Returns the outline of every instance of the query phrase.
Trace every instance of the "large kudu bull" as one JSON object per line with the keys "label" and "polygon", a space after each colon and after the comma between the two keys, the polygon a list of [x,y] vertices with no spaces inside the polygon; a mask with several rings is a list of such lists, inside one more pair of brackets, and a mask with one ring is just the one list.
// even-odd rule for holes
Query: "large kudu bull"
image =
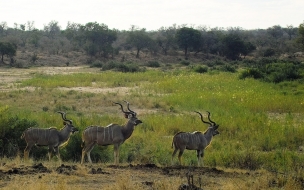
{"label": "large kudu bull", "polygon": [[210,119],[210,112],[208,112],[208,118],[210,122],[203,121],[203,117],[201,113],[194,111],[199,114],[203,123],[209,124],[209,127],[204,133],[196,131],[191,133],[189,132],[180,132],[176,134],[173,138],[172,147],[176,148],[175,149],[172,155],[172,160],[173,162],[173,158],[178,150],[179,150],[178,158],[179,160],[180,166],[181,164],[181,157],[185,149],[192,150],[197,150],[198,165],[200,165],[200,159],[203,158],[204,154],[204,149],[211,143],[212,137],[218,134],[219,134],[218,129],[219,125],[218,125]]}
{"label": "large kudu bull", "polygon": [[100,146],[114,145],[114,163],[117,164],[119,163],[119,149],[120,145],[132,135],[135,126],[143,122],[136,117],[137,113],[131,110],[130,110],[128,101],[127,104],[128,111],[123,111],[123,106],[119,103],[114,102],[115,104],[120,105],[122,111],[125,117],[129,119],[125,125],[111,124],[105,127],[97,126],[90,126],[85,129],[82,134],[83,146],[81,164],[83,164],[85,155],[86,153],[89,162],[92,163],[91,156],[90,158],[90,153],[96,144]]}
{"label": "large kudu bull", "polygon": [[63,122],[64,127],[60,130],[55,129],[57,128],[52,127],[47,129],[37,128],[29,128],[23,132],[21,138],[24,138],[27,144],[27,145],[24,151],[24,158],[28,160],[30,150],[34,145],[41,146],[48,146],[48,150],[49,160],[51,159],[52,153],[54,151],[60,161],[60,158],[59,147],[67,143],[69,139],[71,133],[78,131],[78,129],[74,127],[71,120],[66,119],[66,113],[58,111],[62,116]]}

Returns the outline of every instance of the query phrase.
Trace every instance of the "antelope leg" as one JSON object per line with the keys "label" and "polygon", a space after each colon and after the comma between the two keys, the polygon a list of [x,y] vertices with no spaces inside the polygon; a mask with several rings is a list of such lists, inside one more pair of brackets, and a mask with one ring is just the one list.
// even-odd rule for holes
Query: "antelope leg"
{"label": "antelope leg", "polygon": [[181,158],[182,155],[184,151],[185,150],[181,149],[178,156],[179,161],[180,165],[182,165]]}

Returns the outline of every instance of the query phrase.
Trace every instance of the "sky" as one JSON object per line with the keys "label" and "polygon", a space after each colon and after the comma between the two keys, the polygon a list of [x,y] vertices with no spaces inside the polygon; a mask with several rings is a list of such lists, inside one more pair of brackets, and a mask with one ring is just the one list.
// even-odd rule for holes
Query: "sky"
{"label": "sky", "polygon": [[41,30],[52,21],[56,21],[62,30],[66,28],[68,22],[81,24],[84,25],[89,22],[94,22],[107,25],[110,29],[129,30],[133,25],[139,28],[146,28],[147,31],[157,30],[163,27],[177,26],[184,25],[195,28],[202,26],[210,28],[220,27],[224,28],[235,27],[240,27],[246,30],[257,29],[266,29],[275,25],[279,25],[283,27],[290,25],[297,27],[304,22],[304,0],[1,0],[0,13],[0,23],[6,22],[8,27],[14,28],[14,23],[20,25],[29,22],[34,22],[34,27]]}

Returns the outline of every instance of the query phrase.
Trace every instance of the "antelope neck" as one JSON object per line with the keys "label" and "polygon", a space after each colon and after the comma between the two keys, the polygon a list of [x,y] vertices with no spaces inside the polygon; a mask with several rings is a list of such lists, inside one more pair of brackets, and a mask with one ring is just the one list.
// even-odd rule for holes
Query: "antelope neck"
{"label": "antelope neck", "polygon": [[129,120],[123,127],[122,125],[122,130],[121,130],[123,135],[125,139],[129,138],[132,134],[134,129],[134,126],[133,121]]}

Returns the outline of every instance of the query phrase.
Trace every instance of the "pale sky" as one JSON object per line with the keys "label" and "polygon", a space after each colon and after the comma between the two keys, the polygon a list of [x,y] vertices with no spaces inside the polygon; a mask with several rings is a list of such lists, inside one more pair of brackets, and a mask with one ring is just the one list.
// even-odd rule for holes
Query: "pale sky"
{"label": "pale sky", "polygon": [[149,31],[153,30],[157,30],[161,27],[168,27],[174,24],[179,25],[185,24],[196,27],[201,26],[206,26],[211,28],[218,27],[240,27],[244,29],[265,29],[277,25],[284,27],[291,25],[297,27],[304,22],[304,0],[1,0],[0,13],[0,22],[7,22],[8,27],[14,27],[14,23],[21,24],[25,24],[29,21],[34,21],[35,28],[39,29],[43,29],[44,25],[48,25],[52,21],[57,21],[61,29],[65,29],[67,25],[68,21],[84,25],[89,22],[95,22],[107,25],[110,29],[129,30],[133,24],[140,28],[145,28]]}

